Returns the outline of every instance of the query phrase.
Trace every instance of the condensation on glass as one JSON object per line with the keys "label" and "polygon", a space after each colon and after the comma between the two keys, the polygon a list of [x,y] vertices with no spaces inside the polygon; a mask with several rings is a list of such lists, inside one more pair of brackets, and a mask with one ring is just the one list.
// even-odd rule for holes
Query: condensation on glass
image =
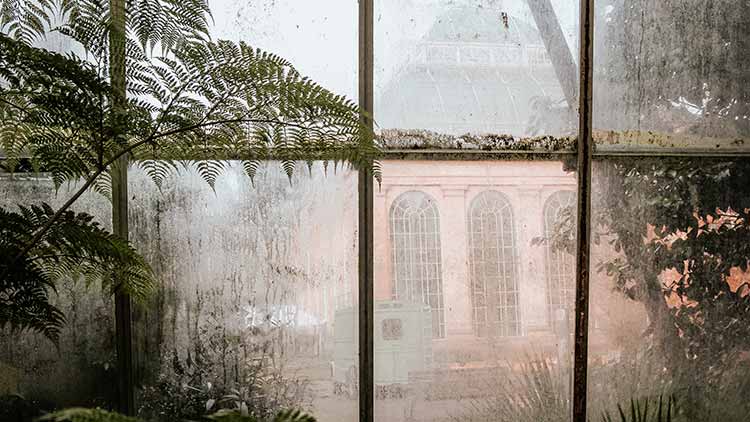
{"label": "condensation on glass", "polygon": [[589,413],[616,412],[616,404],[626,405],[633,399],[653,406],[659,397],[677,399],[679,412],[688,420],[740,422],[747,419],[750,409],[745,397],[750,369],[747,319],[750,314],[750,277],[747,271],[747,225],[750,202],[747,181],[750,165],[746,158],[620,158],[612,157],[594,162],[593,219],[591,277],[591,323],[589,333]]}
{"label": "condensation on glass", "polygon": [[[489,133],[528,136],[540,134],[562,135],[572,133],[576,124],[571,111],[576,107],[568,104],[534,14],[525,1],[465,0],[447,2],[436,0],[387,0],[375,2],[375,120],[382,129],[424,130],[450,134]],[[577,1],[560,0],[551,2],[555,6],[543,13],[542,25],[559,31],[561,50],[553,53],[572,57],[576,52],[577,26]],[[570,67],[570,79],[576,80],[575,69]]]}
{"label": "condensation on glass", "polygon": [[[30,332],[12,332],[7,328],[0,329],[0,396],[4,397],[0,409],[13,413],[22,410],[31,416],[41,416],[41,411],[77,406],[113,408],[116,403],[116,385],[110,381],[117,378],[115,345],[114,306],[110,290],[103,290],[101,284],[94,283],[88,284],[83,280],[63,279],[57,282],[55,291],[50,291],[50,302],[64,313],[66,320],[62,328],[58,347],[41,334]],[[0,172],[0,206],[10,211],[19,212],[18,204],[27,207],[47,203],[55,209],[63,204],[80,187],[81,183],[66,184],[56,189],[51,178],[44,174],[18,173],[11,175]],[[111,206],[109,200],[98,193],[87,192],[72,207],[72,211],[89,213],[104,228],[111,230]],[[14,400],[15,395],[27,400],[21,407],[22,400]]]}
{"label": "condensation on glass", "polygon": [[[546,243],[538,241],[546,236],[545,203],[559,191],[570,191],[576,186],[575,174],[565,170],[559,161],[405,161],[387,160],[382,162],[383,178],[374,198],[374,351],[375,417],[376,421],[443,420],[520,420],[520,406],[492,407],[497,402],[513,403],[523,393],[534,394],[532,385],[527,390],[514,387],[536,375],[550,381],[544,385],[554,396],[553,405],[544,408],[547,414],[566,414],[571,359],[570,328],[566,325],[561,329],[551,321],[547,311]],[[444,325],[440,336],[436,336],[434,312],[419,289],[427,287],[431,280],[440,280]],[[412,297],[395,295],[393,290],[413,289],[417,288]],[[434,275],[429,271],[433,256],[440,260]],[[403,286],[404,279],[412,282],[412,286]]]}
{"label": "condensation on glass", "polygon": [[138,389],[139,413],[147,418],[166,413],[170,418],[194,418],[213,408],[236,406],[224,396],[233,394],[256,415],[266,417],[282,408],[305,408],[321,420],[357,420],[357,369],[356,332],[357,239],[356,173],[345,169],[324,171],[324,166],[317,162],[308,173],[303,163],[290,181],[278,162],[264,164],[252,184],[237,162],[228,167],[212,191],[192,166],[159,188],[139,168],[130,170],[130,237],[153,266],[161,282],[159,292],[148,305],[136,311]]}
{"label": "condensation on glass", "polygon": [[214,38],[245,42],[255,48],[260,48],[289,60],[299,72],[335,93],[356,101],[358,97],[358,62],[357,58],[358,6],[356,1],[324,0],[309,1],[287,0],[260,0],[249,2],[245,0],[211,0],[210,5],[214,24],[210,31]]}
{"label": "condensation on glass", "polygon": [[[749,40],[747,2],[704,1],[666,2],[651,0],[596,0],[593,113],[595,130],[640,131],[648,139],[659,139],[658,135],[679,135],[684,137],[733,139],[750,136],[750,75],[747,70]],[[714,147],[708,138],[692,146]],[[673,137],[677,148],[691,145]]]}
{"label": "condensation on glass", "polygon": [[[591,281],[589,343],[588,414],[595,415],[635,399],[642,403],[660,397],[676,396],[680,413],[688,420],[745,421],[750,411],[740,391],[747,391],[748,367],[746,274],[743,270],[749,254],[745,250],[744,221],[748,204],[747,179],[747,139],[750,134],[750,74],[747,70],[750,13],[747,2],[715,1],[668,2],[648,0],[596,1],[593,102],[594,134],[599,152],[613,147],[618,152],[644,151],[640,158],[602,157],[594,162],[593,172]],[[687,153],[697,148],[707,155],[741,153],[730,159],[690,158]],[[665,151],[683,158],[648,158]],[[612,145],[608,141],[622,135],[630,141]]]}
{"label": "condensation on glass", "polygon": [[576,194],[572,191],[557,191],[546,200],[544,207],[544,230],[547,241],[545,260],[547,267],[547,273],[548,311],[551,319],[556,319],[563,316],[557,314],[562,310],[569,316],[573,309],[575,301],[575,263],[574,256],[568,251],[560,249],[560,245],[555,245],[551,240],[560,226],[565,220],[565,214],[574,212],[576,204]]}

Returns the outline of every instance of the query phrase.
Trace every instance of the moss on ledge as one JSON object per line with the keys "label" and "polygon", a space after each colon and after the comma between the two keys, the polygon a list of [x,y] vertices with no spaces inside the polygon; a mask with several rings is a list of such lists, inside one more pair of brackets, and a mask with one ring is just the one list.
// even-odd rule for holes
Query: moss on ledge
{"label": "moss on ledge", "polygon": [[[577,143],[577,136],[559,136],[516,137],[506,134],[475,134],[453,135],[439,133],[426,130],[402,129],[386,129],[376,136],[377,145],[385,152],[394,151],[402,153],[408,152],[443,151],[455,152],[460,151],[472,152],[481,151],[503,152],[564,153],[575,153]],[[718,138],[676,133],[663,133],[648,131],[594,131],[595,150],[602,153],[615,152],[640,152],[677,151],[694,152],[711,151],[728,153],[737,152],[748,152],[750,145],[750,139],[740,138]]]}
{"label": "moss on ledge", "polygon": [[435,150],[490,151],[505,151],[509,152],[518,151],[558,152],[573,152],[578,138],[574,136],[566,137],[543,136],[528,138],[523,138],[505,134],[476,134],[450,135],[424,130],[386,129],[375,137],[379,147],[385,151],[404,150],[414,151]]}

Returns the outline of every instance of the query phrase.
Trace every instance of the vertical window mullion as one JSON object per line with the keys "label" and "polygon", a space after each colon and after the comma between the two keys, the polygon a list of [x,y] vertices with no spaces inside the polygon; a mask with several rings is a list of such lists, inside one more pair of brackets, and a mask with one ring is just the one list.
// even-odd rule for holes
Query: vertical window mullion
{"label": "vertical window mullion", "polygon": [[[364,168],[359,171],[358,194],[358,271],[359,299],[358,303],[359,397],[359,422],[374,422],[374,309],[374,220],[373,215],[374,183],[372,169]],[[358,90],[359,106],[364,113],[362,117],[368,130],[364,140],[372,143],[371,135],[373,126],[373,108],[374,36],[373,0],[359,0],[358,19]]]}
{"label": "vertical window mullion", "polygon": [[576,282],[574,367],[573,376],[573,422],[586,422],[588,337],[589,299],[590,233],[592,138],[593,55],[594,17],[594,0],[580,0],[580,52],[579,64],[580,68],[579,85],[579,122],[577,152],[578,195],[577,200]]}

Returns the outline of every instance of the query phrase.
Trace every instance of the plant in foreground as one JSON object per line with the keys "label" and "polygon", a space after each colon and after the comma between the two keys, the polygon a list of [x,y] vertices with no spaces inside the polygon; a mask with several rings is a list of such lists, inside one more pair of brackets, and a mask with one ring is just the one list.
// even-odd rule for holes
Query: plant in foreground
{"label": "plant in foreground", "polygon": [[[68,409],[46,415],[37,420],[43,422],[142,422],[137,418],[125,416],[115,412],[111,412],[100,409],[74,408]],[[228,410],[224,409],[203,418],[207,421],[224,422],[264,422],[254,417],[235,410]],[[273,418],[268,420],[268,422],[315,422],[315,418],[298,410],[287,410],[278,412]]]}
{"label": "plant in foreground", "polygon": [[678,412],[677,402],[674,396],[663,396],[661,395],[656,398],[631,398],[628,406],[624,407],[618,403],[615,417],[608,411],[603,412],[601,422],[669,422],[673,421]]}
{"label": "plant in foreground", "polygon": [[[49,302],[48,290],[54,290],[54,273],[43,274],[51,259],[65,261],[58,272],[72,273],[82,265],[88,270],[115,281],[115,287],[131,294],[128,276],[136,273],[140,288],[155,284],[149,266],[126,245],[101,231],[89,230],[88,237],[74,239],[62,232],[78,225],[77,232],[90,228],[90,218],[69,211],[83,193],[91,189],[111,197],[113,182],[130,160],[144,168],[157,185],[182,167],[195,167],[211,188],[230,160],[238,160],[252,181],[262,160],[277,159],[290,176],[299,161],[343,162],[371,167],[377,177],[378,167],[372,164],[374,151],[357,105],[300,75],[287,60],[244,44],[211,40],[208,31],[210,12],[204,0],[169,1],[165,0],[127,2],[123,0],[98,1],[0,0],[0,147],[5,172],[28,167],[49,173],[56,185],[82,182],[58,210],[41,204],[42,213],[3,210],[2,253],[0,257],[0,327],[38,331],[55,342],[65,316]],[[63,56],[31,45],[55,30],[83,48],[85,54]],[[124,269],[105,265],[123,259]]]}

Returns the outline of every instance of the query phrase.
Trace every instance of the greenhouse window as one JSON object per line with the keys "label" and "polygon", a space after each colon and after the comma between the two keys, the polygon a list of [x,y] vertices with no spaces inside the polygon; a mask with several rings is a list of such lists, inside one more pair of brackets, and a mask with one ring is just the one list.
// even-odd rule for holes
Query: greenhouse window
{"label": "greenhouse window", "polygon": [[[51,302],[67,316],[55,352],[43,335],[0,328],[0,420],[24,398],[36,410],[79,406],[107,408],[150,421],[198,418],[223,409],[268,419],[281,409],[300,408],[322,421],[585,421],[618,416],[621,408],[654,416],[663,410],[673,421],[744,421],[750,409],[743,393],[750,389],[750,224],[750,73],[746,68],[750,10],[728,1],[582,0],[361,0],[357,3],[265,1],[250,5],[218,0],[205,4],[211,13],[208,36],[246,42],[284,57],[244,51],[272,61],[252,69],[268,84],[221,100],[262,114],[254,121],[193,133],[191,148],[171,149],[150,139],[142,153],[118,158],[102,183],[95,184],[70,208],[131,243],[152,269],[158,284],[145,302],[132,303],[128,293],[98,289],[94,280],[63,279]],[[57,181],[54,167],[37,168],[33,158],[10,150],[11,130],[0,131],[0,207],[46,202],[59,208],[87,179]],[[276,95],[275,81],[306,75],[335,94],[317,88],[287,97],[268,114],[252,95]],[[128,98],[156,114],[163,104],[155,97],[173,90],[182,68],[158,82],[128,85]],[[28,43],[73,55],[90,47],[55,34]],[[123,77],[138,79],[142,64],[170,42],[166,37],[142,57],[123,59]],[[181,99],[180,108],[200,110],[219,96],[210,93]],[[276,148],[246,148],[236,139],[250,132]],[[295,121],[307,112],[324,122],[346,121],[341,128]],[[361,147],[373,153],[360,162],[342,162],[341,157]],[[352,151],[316,152],[328,136]],[[178,120],[163,119],[152,129],[168,138]],[[272,118],[293,107],[280,131]],[[18,31],[1,17],[0,32]],[[168,74],[169,57],[154,74]],[[226,121],[242,120],[230,106]],[[0,96],[11,82],[0,75]],[[294,140],[305,147],[293,148],[278,140]],[[222,90],[206,78],[201,88]],[[340,121],[325,113],[348,112]],[[193,124],[200,130],[211,112]],[[132,38],[150,36],[145,27]],[[337,107],[317,108],[330,99]]]}

